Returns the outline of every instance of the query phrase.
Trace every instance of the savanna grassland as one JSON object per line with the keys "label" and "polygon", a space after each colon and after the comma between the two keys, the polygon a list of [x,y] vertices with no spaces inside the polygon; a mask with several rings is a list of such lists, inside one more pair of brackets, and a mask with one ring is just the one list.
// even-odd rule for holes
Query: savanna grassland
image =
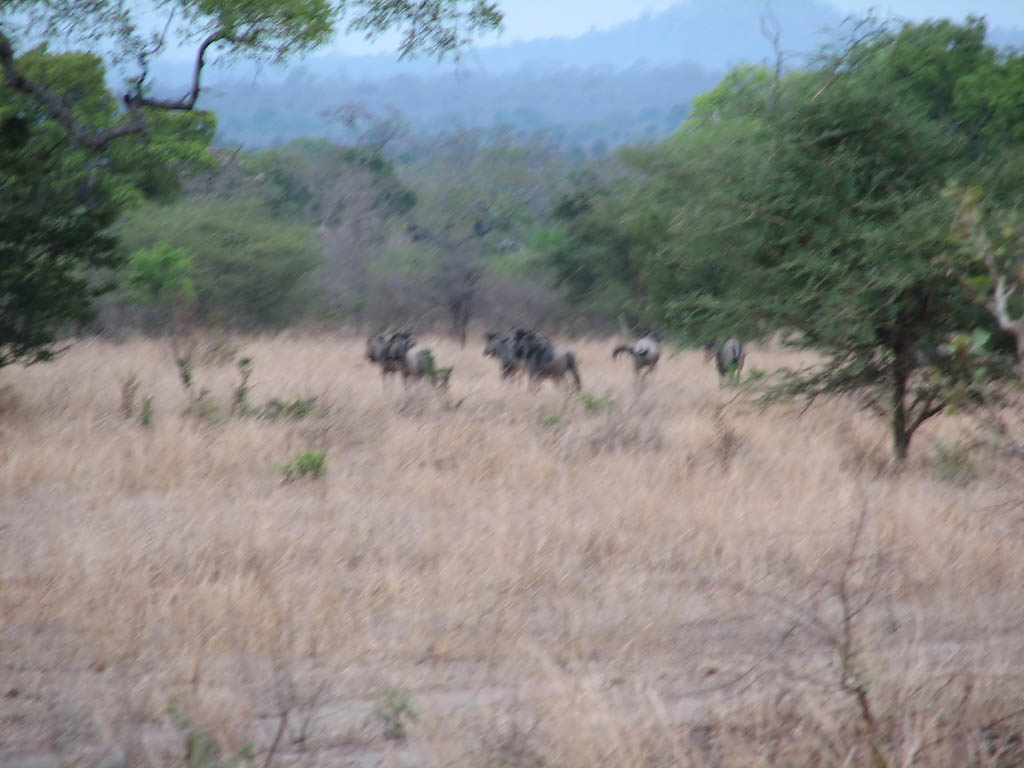
{"label": "savanna grassland", "polygon": [[[571,398],[549,382],[538,392],[502,381],[476,341],[464,349],[437,338],[420,341],[456,372],[449,393],[382,381],[354,336],[296,335],[206,341],[197,351],[193,388],[210,390],[202,406],[190,408],[168,345],[154,340],[80,342],[51,365],[5,368],[0,378],[0,764],[35,755],[34,765],[203,765],[195,737],[200,731],[230,755],[251,740],[255,765],[597,766],[1021,766],[1024,647],[1024,479],[1019,461],[969,447],[975,427],[967,415],[943,417],[921,428],[903,471],[893,471],[886,424],[847,399],[762,408],[741,391],[723,386],[697,351],[664,358],[643,392],[634,391],[629,361],[612,362],[610,339],[578,342],[585,398]],[[247,406],[315,397],[310,413],[230,415],[242,355],[253,359]],[[768,370],[801,362],[789,352],[752,349],[747,367]],[[302,452],[324,452],[323,474],[301,476],[293,462]],[[172,704],[192,720],[187,730],[168,712]]]}

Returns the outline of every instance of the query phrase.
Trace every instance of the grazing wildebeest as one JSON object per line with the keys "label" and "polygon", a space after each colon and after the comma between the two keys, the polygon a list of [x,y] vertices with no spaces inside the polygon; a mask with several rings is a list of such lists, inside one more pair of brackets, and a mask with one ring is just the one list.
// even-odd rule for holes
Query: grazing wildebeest
{"label": "grazing wildebeest", "polygon": [[705,362],[714,358],[720,379],[728,375],[738,378],[742,370],[745,360],[745,353],[742,343],[734,337],[730,337],[724,343],[710,342],[705,347]]}
{"label": "grazing wildebeest", "polygon": [[483,355],[495,357],[501,365],[501,379],[510,379],[515,377],[524,369],[525,361],[516,356],[515,342],[512,336],[493,332],[488,332],[485,336],[486,343]]}
{"label": "grazing wildebeest", "polygon": [[366,355],[368,360],[380,366],[383,381],[390,374],[397,373],[402,370],[402,364],[407,348],[403,348],[404,343],[411,338],[411,334],[404,332],[394,334],[390,337],[383,333],[378,334],[368,340]]}
{"label": "grazing wildebeest", "polygon": [[567,348],[555,346],[547,339],[531,330],[519,328],[513,334],[514,347],[517,359],[525,361],[525,367],[530,377],[531,382],[538,383],[547,377],[560,382],[566,373],[571,374],[575,390],[581,390],[581,381],[574,353]]}
{"label": "grazing wildebeest", "polygon": [[647,375],[651,373],[660,359],[660,343],[652,332],[647,332],[631,345],[620,345],[613,350],[613,359],[624,353],[630,354],[633,358],[636,380],[638,384],[645,380]]}
{"label": "grazing wildebeest", "polygon": [[394,333],[389,339],[385,334],[380,334],[368,340],[367,351],[367,359],[381,366],[382,379],[393,373],[400,373],[405,383],[410,379],[420,379],[429,374],[431,366],[431,354],[429,350],[424,349],[410,355],[410,350],[417,344],[409,331]]}

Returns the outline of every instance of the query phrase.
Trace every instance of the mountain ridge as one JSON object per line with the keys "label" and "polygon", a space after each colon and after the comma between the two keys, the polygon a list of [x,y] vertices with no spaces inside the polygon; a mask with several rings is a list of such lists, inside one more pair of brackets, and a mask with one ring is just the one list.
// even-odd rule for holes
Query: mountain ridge
{"label": "mountain ridge", "polygon": [[[691,0],[611,27],[570,38],[558,37],[469,50],[457,65],[423,61],[399,62],[385,55],[351,57],[335,52],[321,53],[286,67],[212,69],[199,104],[219,113],[219,141],[264,147],[300,136],[322,136],[341,141],[345,131],[324,114],[345,104],[358,104],[376,114],[401,113],[415,134],[436,136],[458,129],[491,131],[506,128],[528,132],[548,131],[562,137],[573,151],[585,154],[632,141],[661,138],[674,130],[693,97],[713,86],[728,69],[740,63],[775,62],[771,38],[777,30],[781,50],[792,65],[833,39],[848,17],[823,0],[772,0],[770,13],[764,13],[765,0]],[[989,37],[996,45],[1024,47],[1024,31],[995,28]],[[166,80],[156,71],[158,83]]]}

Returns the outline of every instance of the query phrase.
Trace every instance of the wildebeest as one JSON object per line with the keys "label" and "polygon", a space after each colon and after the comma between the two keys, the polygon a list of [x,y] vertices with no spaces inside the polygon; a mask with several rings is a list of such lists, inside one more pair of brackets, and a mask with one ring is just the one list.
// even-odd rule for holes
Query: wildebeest
{"label": "wildebeest", "polygon": [[406,382],[410,379],[421,379],[431,372],[432,357],[429,350],[423,349],[411,355],[410,350],[417,344],[409,331],[403,331],[390,335],[382,334],[369,338],[367,346],[367,359],[381,366],[382,379],[393,373],[400,373]]}
{"label": "wildebeest", "polygon": [[381,332],[367,341],[366,359],[380,366],[383,380],[390,374],[401,372],[406,353],[411,346],[411,334],[407,332],[400,332],[388,336]]}
{"label": "wildebeest", "polygon": [[644,334],[631,345],[620,345],[613,350],[613,359],[624,353],[629,353],[633,357],[635,375],[638,383],[644,380],[653,370],[660,358],[660,344],[654,334],[649,332]]}
{"label": "wildebeest", "polygon": [[515,342],[513,336],[489,331],[485,336],[484,356],[496,357],[501,366],[501,375],[503,379],[512,379],[525,369],[525,359],[521,359],[516,356]]}
{"label": "wildebeest", "polygon": [[575,390],[579,391],[582,387],[578,367],[574,353],[567,348],[555,346],[546,338],[531,330],[519,328],[514,331],[512,338],[516,358],[525,362],[525,368],[532,382],[538,382],[546,378],[560,381],[566,373],[571,374]]}
{"label": "wildebeest", "polygon": [[745,361],[745,353],[742,343],[734,337],[730,337],[724,343],[710,342],[705,347],[705,361],[709,361],[714,357],[720,378],[728,375],[739,377]]}

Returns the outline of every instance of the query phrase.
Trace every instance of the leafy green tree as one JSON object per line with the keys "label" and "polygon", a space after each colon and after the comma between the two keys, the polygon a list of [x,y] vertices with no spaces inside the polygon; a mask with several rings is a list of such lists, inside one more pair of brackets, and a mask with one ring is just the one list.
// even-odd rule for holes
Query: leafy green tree
{"label": "leafy green tree", "polygon": [[[585,295],[608,274],[628,291],[633,307],[691,338],[738,332],[753,337],[781,330],[792,345],[819,352],[823,364],[787,374],[773,391],[776,396],[858,395],[889,419],[896,458],[905,459],[915,431],[932,417],[979,394],[990,377],[1004,372],[996,353],[1004,338],[964,281],[949,276],[949,225],[955,210],[942,191],[950,177],[989,178],[1006,190],[1006,153],[976,140],[986,121],[969,119],[957,103],[957,84],[1002,63],[984,44],[984,24],[971,18],[964,26],[936,23],[874,30],[814,68],[781,76],[751,67],[732,73],[718,88],[695,101],[692,115],[673,138],[652,150],[634,150],[623,155],[636,176],[608,193],[567,199],[560,208],[572,241],[554,255],[562,277]],[[577,263],[559,264],[576,248],[582,249]]]}
{"label": "leafy green tree", "polygon": [[[264,205],[254,200],[183,201],[167,206],[150,206],[129,214],[122,225],[121,238],[128,251],[143,251],[149,266],[182,268],[181,253],[186,254],[189,263],[188,278],[195,296],[195,310],[198,321],[249,329],[280,327],[303,316],[313,305],[315,290],[309,279],[310,272],[322,262],[321,253],[309,226],[276,221]],[[168,275],[164,269],[157,277],[158,284]]]}
{"label": "leafy green tree", "polygon": [[174,247],[165,241],[159,241],[150,247],[137,250],[131,256],[125,268],[122,280],[128,301],[141,306],[150,314],[149,325],[154,328],[172,329],[188,311],[195,299],[196,293],[192,279],[193,267],[192,260],[185,251]]}
{"label": "leafy green tree", "polygon": [[[167,199],[177,193],[177,168],[201,162],[213,133],[213,120],[203,112],[165,116],[155,124],[147,142],[133,136],[100,152],[77,147],[64,128],[32,99],[4,84],[0,89],[0,168],[0,274],[0,367],[16,361],[33,362],[52,358],[59,336],[71,327],[89,320],[94,299],[110,287],[110,278],[120,262],[111,230],[122,210],[150,197]],[[53,55],[39,47],[17,60],[19,69],[57,93],[81,123],[99,131],[118,122],[118,106],[105,87],[103,63],[95,56],[79,53]]]}
{"label": "leafy green tree", "polygon": [[295,139],[279,149],[265,150],[245,156],[241,162],[247,172],[265,180],[267,201],[277,217],[308,222],[315,225],[336,228],[350,215],[374,212],[386,217],[403,215],[411,210],[416,202],[416,195],[403,184],[396,173],[393,163],[373,146],[338,146],[325,139]]}
{"label": "leafy green tree", "polygon": [[[401,54],[455,52],[473,35],[499,26],[502,18],[495,6],[482,0],[433,0],[412,4],[399,0],[177,0],[135,4],[110,0],[6,0],[0,27],[0,164],[6,172],[0,182],[3,232],[0,295],[0,367],[16,360],[43,360],[53,356],[55,340],[68,324],[85,320],[100,289],[95,272],[118,266],[111,228],[120,212],[146,197],[172,199],[177,192],[182,165],[202,159],[214,129],[211,116],[195,110],[207,56],[278,61],[325,43],[347,16],[350,29],[371,36],[396,28],[402,32]],[[150,63],[168,45],[195,45],[196,59],[184,96],[164,99],[153,94],[148,76]],[[25,52],[26,42],[41,39],[88,51],[52,56],[43,48]],[[126,90],[118,104],[105,87],[106,64],[126,78]]]}

